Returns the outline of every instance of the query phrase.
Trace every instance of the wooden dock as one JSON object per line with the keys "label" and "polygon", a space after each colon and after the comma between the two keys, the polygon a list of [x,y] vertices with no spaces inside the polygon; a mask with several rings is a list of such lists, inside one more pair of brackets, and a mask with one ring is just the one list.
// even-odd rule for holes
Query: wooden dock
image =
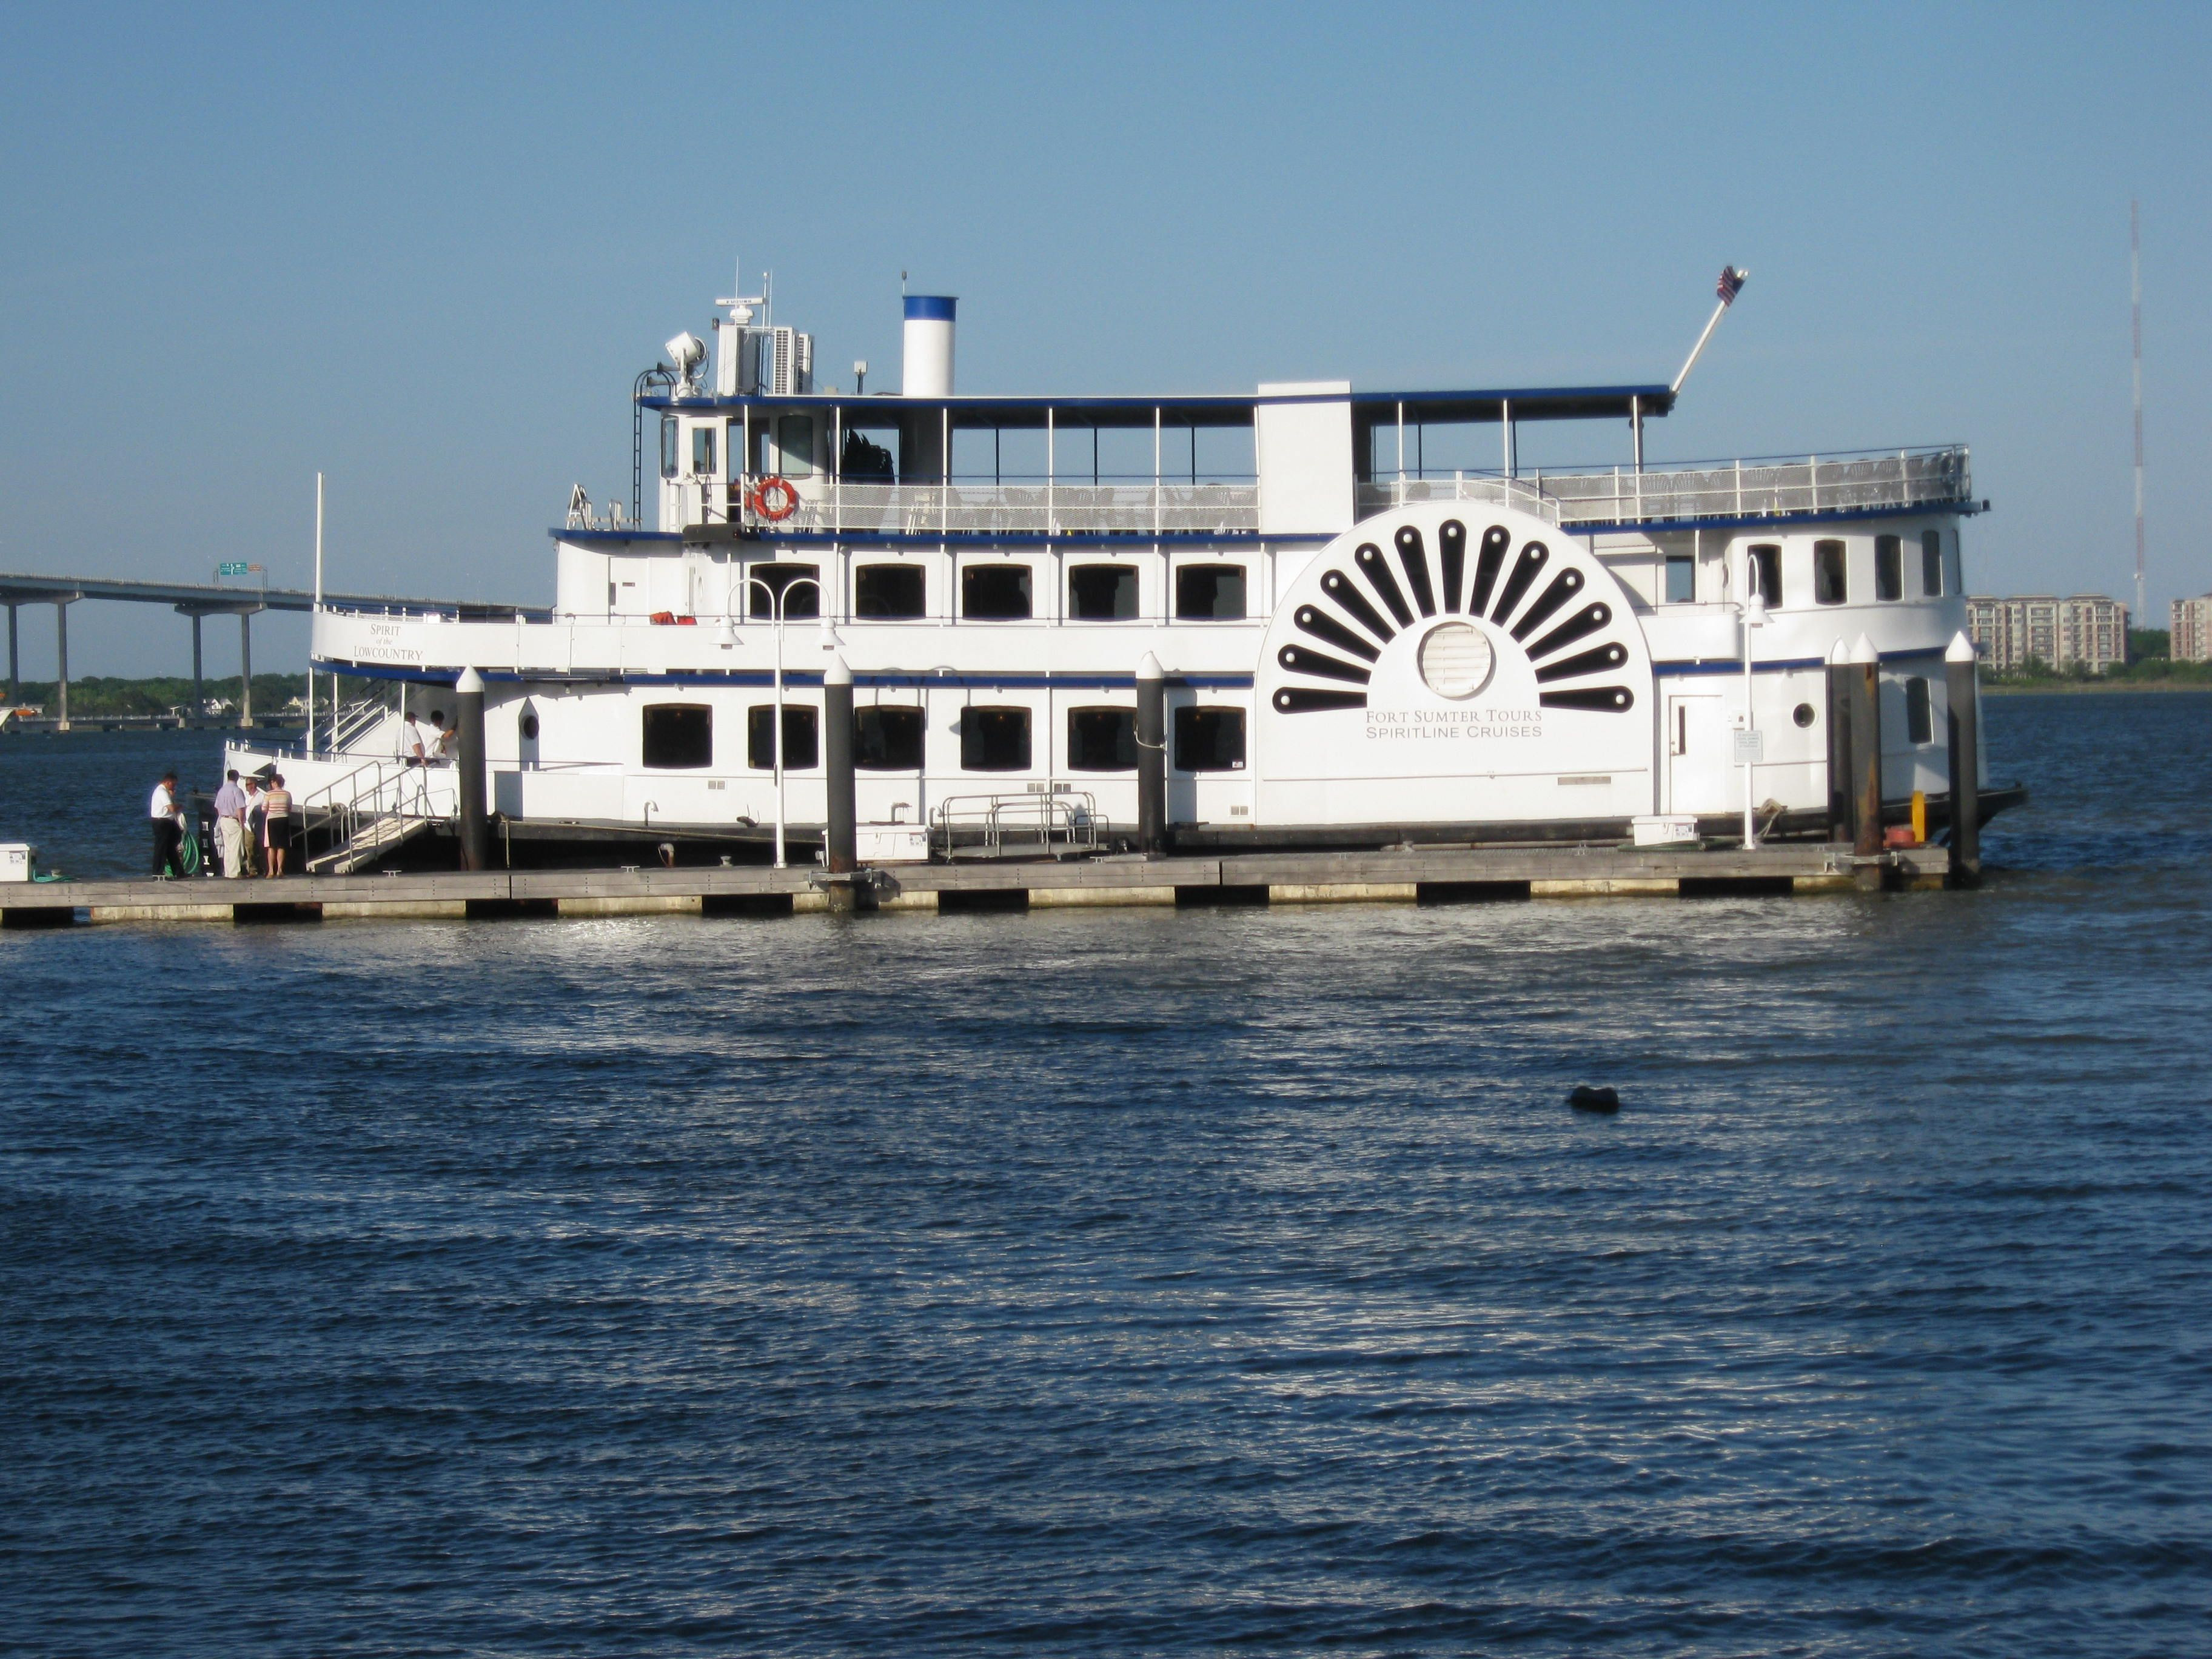
{"label": "wooden dock", "polygon": [[1369,902],[1427,904],[1623,896],[1742,896],[1943,887],[1950,866],[1944,849],[1929,846],[1860,858],[1840,844],[1791,842],[1747,850],[1558,846],[1375,851],[885,866],[838,878],[815,869],[747,866],[669,869],[533,870],[227,880],[204,878],[62,881],[0,885],[0,926],[21,927],[89,924],[577,917],[665,914],[760,917],[817,911],[1006,911],[1057,907],[1252,905]]}

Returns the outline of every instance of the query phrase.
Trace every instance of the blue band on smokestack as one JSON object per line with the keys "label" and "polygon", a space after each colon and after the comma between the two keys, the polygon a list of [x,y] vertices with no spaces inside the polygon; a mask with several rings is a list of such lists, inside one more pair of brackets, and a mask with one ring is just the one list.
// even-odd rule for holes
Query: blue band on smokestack
{"label": "blue band on smokestack", "polygon": [[919,319],[954,321],[957,304],[957,296],[908,295],[904,299],[904,317],[908,319]]}

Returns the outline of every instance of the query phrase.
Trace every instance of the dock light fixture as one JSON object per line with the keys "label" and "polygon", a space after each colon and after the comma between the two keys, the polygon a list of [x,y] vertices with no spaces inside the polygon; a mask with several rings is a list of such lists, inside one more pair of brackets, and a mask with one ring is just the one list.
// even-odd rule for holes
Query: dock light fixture
{"label": "dock light fixture", "polygon": [[1754,588],[1739,605],[1741,618],[1744,702],[1743,722],[1737,741],[1744,771],[1743,847],[1747,851],[1757,848],[1754,769],[1763,744],[1756,727],[1753,704],[1753,630],[1765,625],[1768,618],[1765,597]]}

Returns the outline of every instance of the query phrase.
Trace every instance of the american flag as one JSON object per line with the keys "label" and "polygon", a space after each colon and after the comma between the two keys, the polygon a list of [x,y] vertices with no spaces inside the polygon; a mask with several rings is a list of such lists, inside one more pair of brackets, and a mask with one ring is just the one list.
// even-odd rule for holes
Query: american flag
{"label": "american flag", "polygon": [[1746,279],[1746,273],[1725,264],[1717,283],[1717,295],[1724,305],[1731,304],[1740,292]]}

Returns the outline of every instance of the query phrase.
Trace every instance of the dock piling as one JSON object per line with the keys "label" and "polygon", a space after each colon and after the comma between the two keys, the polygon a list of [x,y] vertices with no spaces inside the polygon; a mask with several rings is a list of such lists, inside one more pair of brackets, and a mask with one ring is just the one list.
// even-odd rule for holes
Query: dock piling
{"label": "dock piling", "polygon": [[471,667],[463,670],[456,684],[457,762],[461,868],[474,872],[489,868],[489,840],[487,812],[484,710],[484,679],[477,671]]}
{"label": "dock piling", "polygon": [[1850,670],[1852,781],[1856,797],[1853,821],[1855,853],[1864,857],[1880,854],[1882,845],[1881,791],[1882,772],[1882,743],[1880,717],[1879,656],[1870,640],[1863,633],[1851,648]]}
{"label": "dock piling", "polygon": [[1856,841],[1855,815],[1856,791],[1851,781],[1850,678],[1848,648],[1839,638],[1830,651],[1826,673],[1829,813],[1828,838],[1838,842]]}
{"label": "dock piling", "polygon": [[[854,724],[853,677],[841,653],[834,654],[823,677],[823,754],[827,799],[823,854],[825,870],[832,876],[851,876],[857,868],[856,788],[854,750]],[[850,880],[832,884],[828,890],[832,910],[856,908],[855,885]]]}
{"label": "dock piling", "polygon": [[1164,671],[1155,654],[1147,651],[1136,670],[1136,738],[1138,748],[1139,848],[1146,858],[1158,858],[1165,853],[1165,780],[1166,745]]}
{"label": "dock piling", "polygon": [[1954,884],[1973,885],[1979,878],[1979,752],[1977,663],[1973,646],[1962,631],[1955,635],[1946,653],[1948,761],[1951,825],[1949,874]]}

